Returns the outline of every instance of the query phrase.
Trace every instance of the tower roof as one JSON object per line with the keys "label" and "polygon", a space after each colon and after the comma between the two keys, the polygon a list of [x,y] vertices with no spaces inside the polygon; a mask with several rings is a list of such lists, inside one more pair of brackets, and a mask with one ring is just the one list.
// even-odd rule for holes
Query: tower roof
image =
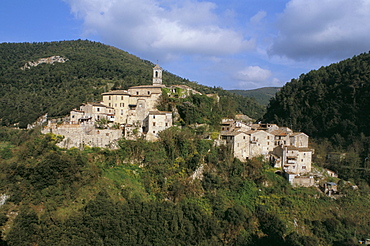
{"label": "tower roof", "polygon": [[162,69],[157,63],[153,69],[161,69],[162,71]]}

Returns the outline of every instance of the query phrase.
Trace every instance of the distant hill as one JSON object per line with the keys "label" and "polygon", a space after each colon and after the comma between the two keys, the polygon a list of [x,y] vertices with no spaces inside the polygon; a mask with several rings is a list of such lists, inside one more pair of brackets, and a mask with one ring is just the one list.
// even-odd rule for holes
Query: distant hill
{"label": "distant hill", "polygon": [[259,103],[262,105],[267,106],[269,102],[270,99],[275,96],[275,95],[280,89],[280,87],[262,87],[264,88],[260,88],[251,90],[230,90],[228,91],[239,95],[240,95],[253,98]]}
{"label": "distant hill", "polygon": [[[70,110],[87,101],[100,101],[102,93],[112,89],[126,89],[130,86],[152,84],[152,68],[154,64],[118,49],[101,43],[81,40],[74,41],[47,42],[37,43],[0,43],[0,59],[2,63],[0,67],[0,100],[2,108],[0,112],[0,125],[10,126],[18,122],[20,127],[24,127],[33,122],[41,115],[47,113],[52,117],[63,116],[68,114]],[[162,82],[167,85],[180,84],[185,84],[203,93],[216,93],[221,97],[229,98],[222,101],[230,104],[235,112],[246,114],[253,118],[261,117],[265,109],[254,100],[233,94],[219,88],[207,87],[180,77],[165,71]]]}
{"label": "distant hill", "polygon": [[293,79],[283,87],[281,89],[272,100],[264,117],[264,122],[274,122],[279,124],[293,127],[296,130],[301,130],[313,137],[318,138],[328,138],[338,146],[343,146],[362,136],[366,137],[370,137],[370,128],[367,126],[370,121],[370,53],[364,53],[349,59],[303,74],[298,79]]}

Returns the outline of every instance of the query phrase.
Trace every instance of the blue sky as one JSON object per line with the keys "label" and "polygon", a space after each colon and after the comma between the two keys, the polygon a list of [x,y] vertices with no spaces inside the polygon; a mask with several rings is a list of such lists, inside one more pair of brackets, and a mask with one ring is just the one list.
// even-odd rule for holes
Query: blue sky
{"label": "blue sky", "polygon": [[0,42],[38,42],[83,39],[98,41],[121,49],[154,63],[158,62],[164,69],[181,77],[209,86],[219,86],[225,89],[251,89],[270,86],[282,86],[293,78],[310,71],[370,50],[370,0],[212,0],[206,1],[192,0],[12,0],[0,0]]}

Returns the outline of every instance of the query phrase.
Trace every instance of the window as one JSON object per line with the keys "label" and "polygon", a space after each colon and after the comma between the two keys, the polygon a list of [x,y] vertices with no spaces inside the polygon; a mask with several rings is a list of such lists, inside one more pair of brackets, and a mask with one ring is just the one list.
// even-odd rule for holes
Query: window
{"label": "window", "polygon": [[147,95],[150,95],[150,91],[146,92],[149,94]]}
{"label": "window", "polygon": [[115,107],[117,107],[117,103],[116,102]]}
{"label": "window", "polygon": [[111,103],[109,103],[108,105],[110,108],[111,104]]}
{"label": "window", "polygon": [[121,115],[123,115],[123,110],[121,110]]}
{"label": "window", "polygon": [[152,132],[155,134],[155,131]]}
{"label": "window", "polygon": [[243,139],[245,139],[245,136],[243,136]]}
{"label": "window", "polygon": [[302,169],[306,169],[306,166],[302,166]]}
{"label": "window", "polygon": [[301,159],[301,163],[302,162],[305,160]]}
{"label": "window", "polygon": [[166,128],[168,125],[168,123],[165,123]]}
{"label": "window", "polygon": [[137,90],[136,95],[139,95],[139,92]]}
{"label": "window", "polygon": [[155,119],[155,115],[153,115],[153,119]]}
{"label": "window", "polygon": [[72,114],[72,118],[75,118],[74,114],[73,116]]}
{"label": "window", "polygon": [[100,108],[97,108],[97,112],[101,111],[100,110]]}
{"label": "window", "polygon": [[109,100],[111,100],[111,96],[109,96]]}
{"label": "window", "polygon": [[268,135],[267,137],[268,141],[270,139]]}
{"label": "window", "polygon": [[156,126],[156,122],[153,122],[153,126]]}
{"label": "window", "polygon": [[121,96],[121,100],[123,100],[123,96]]}

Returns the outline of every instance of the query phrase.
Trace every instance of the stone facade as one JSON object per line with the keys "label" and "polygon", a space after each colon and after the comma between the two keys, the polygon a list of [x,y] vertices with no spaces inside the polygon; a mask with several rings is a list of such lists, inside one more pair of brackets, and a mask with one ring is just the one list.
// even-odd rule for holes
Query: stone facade
{"label": "stone facade", "polygon": [[64,136],[63,141],[57,144],[59,147],[68,149],[73,147],[78,148],[84,148],[85,146],[96,147],[102,147],[117,148],[116,141],[122,137],[122,130],[118,129],[96,129],[93,123],[89,122],[85,122],[80,124],[59,124],[51,123],[45,128],[42,131],[43,134],[51,133]]}
{"label": "stone facade", "polygon": [[[292,130],[286,127],[280,127],[275,124],[252,124],[246,125],[241,122],[235,121],[231,119],[224,119],[221,123],[221,138],[220,143],[229,145],[234,152],[234,156],[242,161],[261,155],[270,160],[273,166],[280,169],[289,176],[289,180],[293,181],[299,185],[305,186],[313,182],[309,177],[306,181],[301,175],[308,174],[311,170],[311,166],[313,150],[308,147],[309,137],[305,133],[299,132],[294,133]],[[295,180],[294,177],[299,177],[299,180]]]}
{"label": "stone facade", "polygon": [[[139,136],[145,135],[148,140],[155,141],[158,136],[158,132],[166,129],[172,126],[172,112],[161,112],[156,109],[159,99],[162,94],[162,90],[165,86],[162,83],[162,68],[157,65],[153,69],[153,80],[152,85],[133,86],[126,90],[115,90],[102,94],[102,101],[98,103],[86,103],[81,105],[79,109],[75,109],[70,112],[69,125],[55,126],[50,123],[43,131],[65,136],[65,139],[62,144],[65,148],[76,147],[87,145],[97,147],[105,147],[109,145],[109,142],[123,136],[129,139],[135,139]],[[121,130],[95,129],[96,125],[102,128],[101,122],[105,122],[103,128],[115,127],[119,126]],[[88,133],[86,129],[90,129]]]}

